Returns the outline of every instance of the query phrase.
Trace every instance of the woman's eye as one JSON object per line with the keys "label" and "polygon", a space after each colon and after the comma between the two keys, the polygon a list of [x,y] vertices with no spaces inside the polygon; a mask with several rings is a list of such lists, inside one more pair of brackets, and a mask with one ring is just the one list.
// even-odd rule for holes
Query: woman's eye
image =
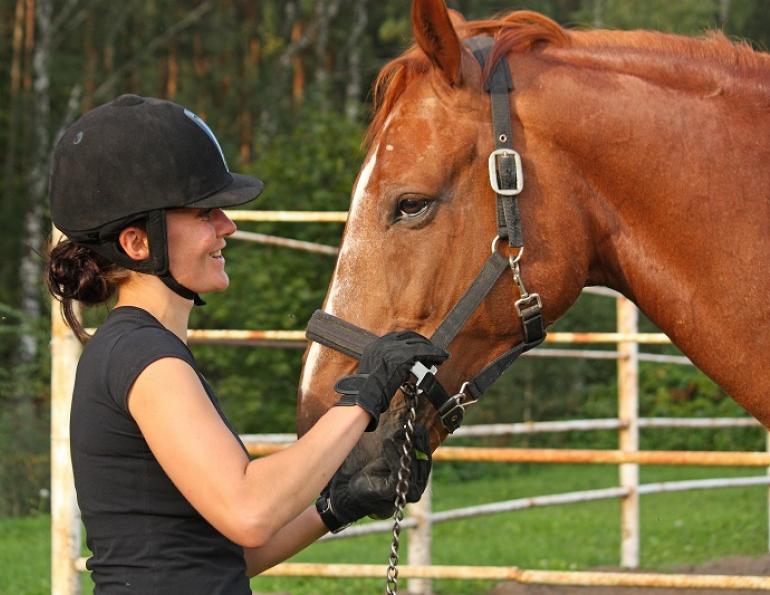
{"label": "woman's eye", "polygon": [[428,208],[431,202],[427,199],[403,199],[398,203],[399,216],[408,218],[417,216],[423,214]]}
{"label": "woman's eye", "polygon": [[212,209],[206,209],[201,211],[199,217],[204,220],[209,220],[210,218]]}

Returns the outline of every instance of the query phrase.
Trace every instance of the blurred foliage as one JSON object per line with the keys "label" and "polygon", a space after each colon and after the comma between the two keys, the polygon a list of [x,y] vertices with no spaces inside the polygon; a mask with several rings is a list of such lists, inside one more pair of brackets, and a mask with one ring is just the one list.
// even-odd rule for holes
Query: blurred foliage
{"label": "blurred foliage", "polygon": [[[35,4],[24,0],[0,2],[0,183],[0,362],[0,515],[40,509],[40,490],[48,484],[49,335],[47,318],[29,318],[22,305],[21,290],[30,280],[21,276],[19,261],[31,258],[43,269],[44,238],[26,238],[22,222],[26,214],[44,206],[44,197],[31,195],[29,172],[34,171],[36,155],[48,152],[61,130],[82,113],[125,91],[170,98],[200,113],[218,134],[233,170],[258,175],[268,186],[253,209],[344,210],[362,156],[360,145],[369,108],[369,85],[379,68],[411,43],[409,9],[403,1],[265,0],[257,3],[240,0],[181,2],[174,0],[136,0],[118,3],[105,0],[37,1],[39,6],[49,3],[53,12],[46,76],[50,77],[47,97],[38,92],[33,56],[42,36],[23,9]],[[227,251],[232,284],[226,295],[211,295],[205,308],[196,309],[191,324],[195,328],[300,329],[323,298],[334,261],[330,258],[233,240]],[[447,3],[472,19],[514,9],[538,10],[571,27],[652,28],[691,35],[715,27],[764,49],[770,38],[770,14],[764,0],[451,0]],[[615,365],[613,361],[524,358],[493,389],[469,417],[472,422],[611,417],[616,413]],[[301,354],[299,350],[198,346],[193,349],[239,431],[291,431]],[[641,365],[641,407],[643,415],[688,416],[738,415],[740,409],[716,386],[690,367]],[[762,448],[762,431],[643,431],[642,447],[671,448]],[[610,299],[586,296],[555,327],[560,330],[613,330],[615,317]],[[241,224],[244,229],[337,245],[341,225]],[[611,447],[617,443],[614,432],[578,433],[517,438],[511,443]],[[21,338],[32,338],[37,347],[37,358],[29,363],[19,356]],[[107,311],[102,306],[86,314],[88,323],[95,326]],[[45,122],[34,108],[44,99],[51,107]],[[49,308],[41,283],[38,299],[45,315]],[[40,127],[47,133],[47,145],[40,147]]]}
{"label": "blurred foliage", "polygon": [[[0,366],[0,444],[0,516],[24,514],[47,510],[50,463],[49,436],[50,404],[48,396],[51,360],[49,349],[43,349],[36,360],[18,363],[14,366]],[[33,336],[40,345],[47,345],[49,338],[48,319],[25,320],[20,311],[0,304],[0,344],[17,339],[23,333]]]}

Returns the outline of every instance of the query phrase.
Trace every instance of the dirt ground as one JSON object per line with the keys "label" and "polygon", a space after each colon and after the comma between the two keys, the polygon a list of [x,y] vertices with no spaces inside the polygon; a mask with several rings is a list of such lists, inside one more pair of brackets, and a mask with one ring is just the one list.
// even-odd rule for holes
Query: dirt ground
{"label": "dirt ground", "polygon": [[[513,583],[501,583],[491,590],[488,595],[746,595],[760,592],[741,589],[684,589],[650,588],[596,587],[553,586],[547,585],[525,585]],[[691,566],[672,569],[671,573],[686,574],[711,574],[765,576],[770,575],[770,554],[759,557],[751,557],[735,556],[711,562],[698,566]],[[618,571],[611,568],[602,568],[601,571]]]}

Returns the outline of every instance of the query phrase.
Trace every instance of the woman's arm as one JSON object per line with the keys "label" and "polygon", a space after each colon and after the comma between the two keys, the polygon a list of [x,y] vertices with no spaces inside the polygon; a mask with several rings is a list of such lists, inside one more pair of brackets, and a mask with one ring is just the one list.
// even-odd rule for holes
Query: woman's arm
{"label": "woman's arm", "polygon": [[[276,533],[306,509],[326,484],[359,439],[371,418],[360,406],[332,407],[300,440],[278,453],[251,461],[220,417],[207,395],[195,371],[183,360],[165,357],[148,366],[138,377],[129,394],[128,407],[159,463],[183,495],[212,525],[231,540],[245,547],[259,547],[267,544]],[[287,543],[283,537],[278,543]]]}
{"label": "woman's arm", "polygon": [[311,506],[288,524],[282,528],[264,545],[258,548],[244,548],[244,555],[246,562],[248,576],[252,577],[273,566],[285,560],[306,547],[325,534],[328,530],[321,520],[314,506]]}

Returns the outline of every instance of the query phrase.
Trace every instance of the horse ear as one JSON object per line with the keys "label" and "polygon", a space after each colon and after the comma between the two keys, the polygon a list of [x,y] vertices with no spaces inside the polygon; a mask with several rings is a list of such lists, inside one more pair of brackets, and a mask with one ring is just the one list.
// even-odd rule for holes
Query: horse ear
{"label": "horse ear", "polygon": [[[414,0],[412,7],[412,20],[414,36],[418,45],[442,73],[450,85],[460,85],[461,45],[444,0]],[[455,21],[462,18],[458,13],[453,16]]]}

